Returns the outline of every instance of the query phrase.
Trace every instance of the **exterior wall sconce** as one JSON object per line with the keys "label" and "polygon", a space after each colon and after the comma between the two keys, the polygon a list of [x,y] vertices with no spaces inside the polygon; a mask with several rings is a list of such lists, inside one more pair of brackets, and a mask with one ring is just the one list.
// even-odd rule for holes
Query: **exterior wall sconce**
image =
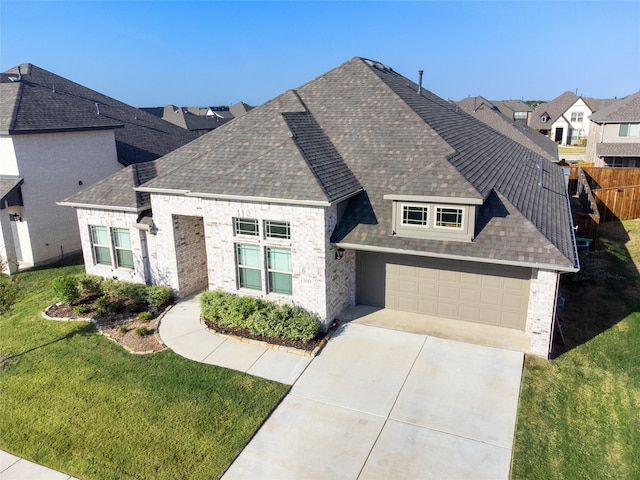
{"label": "exterior wall sconce", "polygon": [[343,248],[337,248],[335,252],[335,259],[342,259],[345,251]]}
{"label": "exterior wall sconce", "polygon": [[18,222],[22,222],[22,218],[21,217],[18,213],[13,213],[15,214],[9,214],[10,220],[11,221]]}

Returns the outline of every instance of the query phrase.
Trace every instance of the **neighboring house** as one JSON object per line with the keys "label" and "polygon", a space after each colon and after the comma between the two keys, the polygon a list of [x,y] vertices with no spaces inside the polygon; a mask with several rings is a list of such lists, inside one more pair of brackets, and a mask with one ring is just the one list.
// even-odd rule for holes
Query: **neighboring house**
{"label": "neighboring house", "polygon": [[76,216],[66,208],[58,206],[57,202],[116,172],[127,165],[156,159],[195,138],[192,134],[153,116],[89,89],[31,64],[24,64],[0,74],[0,239],[1,253],[8,261],[10,272],[48,262],[81,249]]}
{"label": "neighboring house", "polygon": [[617,101],[593,114],[589,118],[591,124],[589,134],[585,162],[593,162],[595,166],[600,167],[610,166],[615,167],[640,167],[640,91]]}
{"label": "neighboring house", "polygon": [[579,144],[589,136],[589,122],[588,117],[593,113],[614,101],[612,100],[603,100],[577,96],[571,92],[567,91],[549,102],[540,104],[531,115],[529,125],[532,128],[539,131],[558,144],[567,145]]}
{"label": "neighboring house", "polygon": [[513,118],[513,113],[506,117],[495,102],[491,102],[480,96],[475,97],[469,97],[456,103],[466,112],[503,134],[509,137],[552,162],[558,162],[558,148],[557,144],[529,127],[524,123]]}
{"label": "neighboring house", "polygon": [[530,105],[521,100],[505,100],[501,101],[493,101],[491,102],[503,115],[512,120],[528,125],[531,115],[534,110]]}
{"label": "neighboring house", "polygon": [[[182,297],[206,289],[219,289],[302,306],[317,314],[325,328],[347,307],[359,304],[416,313],[476,327],[521,338],[512,348],[547,357],[551,343],[560,273],[578,271],[578,261],[562,169],[377,61],[355,58],[298,88],[286,92],[241,117],[150,164],[133,166],[61,202],[76,208],[81,231],[87,273],[170,286]],[[128,249],[118,243],[120,236],[131,240]]]}
{"label": "neighboring house", "polygon": [[174,105],[167,105],[164,107],[159,107],[141,108],[145,111],[161,118],[180,127],[190,131],[198,136],[205,134],[240,116],[253,108],[243,102],[239,102],[229,107],[224,106],[212,107],[178,107]]}

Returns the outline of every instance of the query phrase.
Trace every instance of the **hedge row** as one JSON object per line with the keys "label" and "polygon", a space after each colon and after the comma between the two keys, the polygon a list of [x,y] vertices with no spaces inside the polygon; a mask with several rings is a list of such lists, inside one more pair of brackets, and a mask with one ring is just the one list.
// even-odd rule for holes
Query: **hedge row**
{"label": "hedge row", "polygon": [[318,334],[319,324],[317,317],[303,308],[286,304],[279,305],[275,303],[245,296],[241,296],[217,290],[202,293],[200,297],[201,312],[204,318],[222,327],[237,327],[247,329],[253,334],[271,337],[292,339],[307,342],[313,339]]}
{"label": "hedge row", "polygon": [[60,302],[72,304],[80,298],[81,293],[117,298],[129,299],[136,304],[144,304],[158,308],[167,304],[171,299],[171,291],[169,287],[161,286],[150,286],[142,284],[103,278],[95,275],[81,275],[58,277],[54,279],[53,286],[54,293]]}

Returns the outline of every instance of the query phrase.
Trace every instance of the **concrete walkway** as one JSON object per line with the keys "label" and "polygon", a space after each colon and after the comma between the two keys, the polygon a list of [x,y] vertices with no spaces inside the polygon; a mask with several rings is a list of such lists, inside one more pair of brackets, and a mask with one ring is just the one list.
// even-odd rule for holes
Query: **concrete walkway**
{"label": "concrete walkway", "polygon": [[[291,390],[226,472],[223,479],[334,479],[442,478],[507,479],[509,474],[523,360],[522,353],[439,338],[423,333],[411,333],[368,324],[366,319],[343,324],[317,357],[312,358],[220,337],[206,330],[200,322],[198,296],[176,304],[162,319],[159,330],[163,342],[178,354],[195,361],[226,367],[292,385]],[[0,480],[72,478],[1,451],[0,462]]]}

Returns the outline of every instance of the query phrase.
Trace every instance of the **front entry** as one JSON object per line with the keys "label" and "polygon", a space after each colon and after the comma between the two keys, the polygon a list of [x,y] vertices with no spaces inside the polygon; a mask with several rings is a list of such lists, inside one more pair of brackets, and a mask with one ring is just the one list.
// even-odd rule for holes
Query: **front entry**
{"label": "front entry", "polygon": [[184,297],[208,289],[208,274],[206,244],[204,229],[204,222],[202,217],[173,215],[173,226],[176,255],[179,296]]}

